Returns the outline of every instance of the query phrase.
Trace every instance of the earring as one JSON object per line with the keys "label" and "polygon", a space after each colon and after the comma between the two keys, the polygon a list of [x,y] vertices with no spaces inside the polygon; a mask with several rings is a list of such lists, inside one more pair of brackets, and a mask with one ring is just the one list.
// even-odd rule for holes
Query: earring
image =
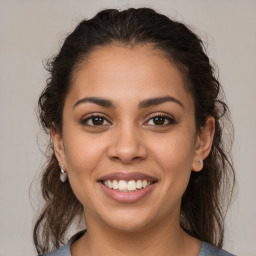
{"label": "earring", "polygon": [[68,175],[67,177],[67,172],[65,172],[63,168],[64,168],[64,165],[62,164],[61,163],[60,170],[61,168],[60,173],[60,178],[61,182],[65,183],[67,179]]}
{"label": "earring", "polygon": [[203,160],[199,160],[199,161],[203,166]]}

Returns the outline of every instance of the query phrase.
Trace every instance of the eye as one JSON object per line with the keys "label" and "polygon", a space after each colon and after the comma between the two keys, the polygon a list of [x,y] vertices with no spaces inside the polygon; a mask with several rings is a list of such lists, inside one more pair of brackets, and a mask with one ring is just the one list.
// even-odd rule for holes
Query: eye
{"label": "eye", "polygon": [[163,115],[157,115],[149,119],[146,123],[147,125],[156,126],[166,126],[171,125],[175,123],[175,120],[169,116]]}
{"label": "eye", "polygon": [[98,115],[91,115],[91,116],[84,118],[81,122],[82,125],[89,126],[93,127],[100,126],[110,125],[110,123],[105,117]]}

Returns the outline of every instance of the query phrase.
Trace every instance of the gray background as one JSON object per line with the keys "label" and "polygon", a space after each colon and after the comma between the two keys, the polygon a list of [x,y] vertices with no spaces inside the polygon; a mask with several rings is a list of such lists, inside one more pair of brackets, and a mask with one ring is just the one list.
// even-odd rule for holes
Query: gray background
{"label": "gray background", "polygon": [[[43,67],[43,61],[55,54],[64,38],[82,18],[90,17],[103,8],[122,8],[145,6],[152,7],[165,14],[191,25],[207,43],[207,50],[211,58],[215,59],[220,71],[220,79],[224,87],[228,103],[230,107],[235,128],[234,161],[237,174],[237,195],[227,217],[227,234],[225,244],[225,248],[239,255],[248,256],[256,255],[256,188],[255,184],[256,176],[256,79],[256,14],[256,1],[250,0],[218,0],[214,1],[206,0],[161,0],[157,1],[149,0],[145,1],[105,0],[84,1],[50,0],[10,0],[6,1],[0,0],[0,160],[0,256],[19,256],[35,255],[32,243],[32,225],[34,216],[40,203],[37,198],[37,176],[43,161],[43,157],[38,145],[44,150],[44,136],[38,125],[36,115],[36,104],[38,96],[44,85],[47,74]],[[33,180],[35,185],[30,186]]]}

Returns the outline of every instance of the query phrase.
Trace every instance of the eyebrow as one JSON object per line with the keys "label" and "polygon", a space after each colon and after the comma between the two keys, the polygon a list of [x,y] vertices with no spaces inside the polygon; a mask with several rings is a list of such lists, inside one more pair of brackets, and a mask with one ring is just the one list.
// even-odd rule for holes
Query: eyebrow
{"label": "eyebrow", "polygon": [[153,106],[162,104],[166,102],[169,102],[170,101],[175,103],[182,107],[184,110],[184,104],[183,106],[182,102],[175,98],[170,96],[163,96],[165,97],[160,97],[147,99],[143,101],[139,104],[139,108],[145,108]]}
{"label": "eyebrow", "polygon": [[74,104],[73,109],[79,105],[83,103],[87,103],[87,102],[96,104],[102,106],[102,107],[113,108],[115,107],[113,103],[110,100],[102,98],[96,97],[87,97],[83,98],[79,100]]}
{"label": "eyebrow", "polygon": [[[175,103],[182,107],[184,110],[184,104],[183,106],[182,102],[175,98],[170,96],[165,96],[163,97],[159,97],[146,99],[139,103],[139,108],[147,108],[153,106],[159,105],[170,101]],[[79,105],[87,102],[96,104],[103,107],[111,108],[115,108],[115,106],[112,101],[111,101],[107,99],[96,97],[86,97],[79,100],[74,104],[73,109]]]}

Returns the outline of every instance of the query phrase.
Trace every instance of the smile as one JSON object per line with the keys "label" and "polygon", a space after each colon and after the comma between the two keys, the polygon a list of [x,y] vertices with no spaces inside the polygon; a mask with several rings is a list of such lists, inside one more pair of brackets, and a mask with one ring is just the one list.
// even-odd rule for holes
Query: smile
{"label": "smile", "polygon": [[143,173],[133,172],[117,172],[119,173],[114,173],[106,175],[102,177],[98,180],[98,184],[99,184],[103,192],[107,197],[120,203],[134,203],[151,194],[155,187],[158,182],[158,178]]}
{"label": "smile", "polygon": [[101,182],[109,188],[115,190],[122,192],[134,192],[136,191],[147,187],[154,183],[154,182],[146,180],[136,180],[138,181],[132,180],[127,181],[123,180],[105,180]]}

